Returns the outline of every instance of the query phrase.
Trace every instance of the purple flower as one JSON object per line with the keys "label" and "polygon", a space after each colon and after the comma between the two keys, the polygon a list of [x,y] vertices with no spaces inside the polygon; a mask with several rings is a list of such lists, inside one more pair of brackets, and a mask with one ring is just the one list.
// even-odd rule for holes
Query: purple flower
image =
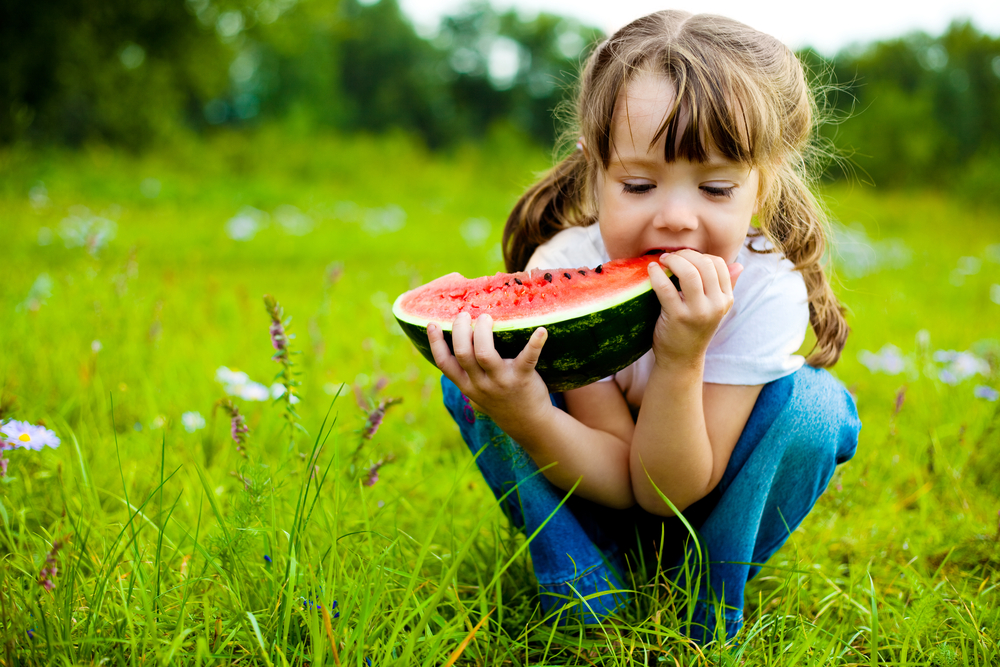
{"label": "purple flower", "polygon": [[377,407],[369,413],[363,432],[363,438],[367,440],[371,440],[378,430],[384,418],[384,416],[388,408],[397,403],[401,402],[401,398],[391,398],[380,401]]}
{"label": "purple flower", "polygon": [[387,405],[382,401],[369,415],[364,428],[363,437],[368,440],[372,439],[377,432],[383,420]]}
{"label": "purple flower", "polygon": [[54,577],[58,574],[57,557],[58,552],[64,545],[67,538],[53,541],[52,547],[46,556],[45,563],[39,574],[38,583],[48,591],[53,590],[55,586]]}
{"label": "purple flower", "polygon": [[[304,608],[309,610],[313,609],[322,610],[323,608],[322,604],[320,604],[304,597],[300,597],[300,601],[302,602]],[[330,611],[332,611],[331,618],[335,619],[340,617],[340,613],[336,610],[338,606],[338,603],[335,599],[330,606]]]}
{"label": "purple flower", "polygon": [[237,406],[229,399],[222,399],[215,404],[224,410],[229,416],[231,420],[231,436],[237,446],[237,451],[241,456],[246,457],[244,446],[247,440],[247,433],[250,431],[244,417],[240,412]]}
{"label": "purple flower", "polygon": [[231,438],[239,445],[245,444],[246,436],[249,430],[243,415],[238,412],[238,410],[234,409],[231,418]]}
{"label": "purple flower", "polygon": [[380,459],[367,470],[364,482],[365,486],[372,487],[379,481],[379,471],[382,466],[393,461],[394,459],[394,454],[389,454],[384,459]]}
{"label": "purple flower", "polygon": [[975,387],[974,392],[975,397],[984,399],[988,401],[994,402],[1000,399],[1000,392],[993,388],[985,385],[979,385]]}
{"label": "purple flower", "polygon": [[287,363],[289,359],[288,343],[289,337],[282,322],[283,316],[283,310],[273,296],[269,295],[264,296],[265,307],[271,320],[269,331],[272,345],[276,352],[272,359],[277,362],[282,363]]}
{"label": "purple flower", "polygon": [[371,487],[375,485],[379,478],[378,472],[380,468],[385,462],[381,460],[372,465],[367,472],[367,476],[364,482],[365,486]]}
{"label": "purple flower", "polygon": [[287,350],[287,341],[283,325],[280,321],[274,320],[269,328],[272,345],[277,352],[283,352]]}

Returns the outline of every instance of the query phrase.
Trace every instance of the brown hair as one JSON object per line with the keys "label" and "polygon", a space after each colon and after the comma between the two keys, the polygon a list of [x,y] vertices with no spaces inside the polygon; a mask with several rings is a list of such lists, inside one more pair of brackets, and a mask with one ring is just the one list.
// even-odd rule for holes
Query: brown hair
{"label": "brown hair", "polygon": [[807,362],[825,368],[837,362],[849,332],[841,307],[823,271],[828,217],[810,188],[813,178],[809,168],[818,152],[814,140],[817,107],[799,60],[784,44],[772,37],[725,17],[668,10],[649,15],[632,22],[595,48],[584,65],[566,139],[575,142],[580,135],[589,150],[571,152],[521,197],[508,218],[502,240],[507,271],[522,270],[536,248],[564,228],[596,223],[595,183],[612,158],[612,126],[614,109],[621,90],[640,73],[662,74],[675,88],[675,101],[653,141],[665,135],[665,159],[705,160],[713,148],[727,158],[757,168],[761,176],[756,234],[765,236],[774,247],[767,252],[781,252],[802,273],[809,295],[810,322],[818,341]]}

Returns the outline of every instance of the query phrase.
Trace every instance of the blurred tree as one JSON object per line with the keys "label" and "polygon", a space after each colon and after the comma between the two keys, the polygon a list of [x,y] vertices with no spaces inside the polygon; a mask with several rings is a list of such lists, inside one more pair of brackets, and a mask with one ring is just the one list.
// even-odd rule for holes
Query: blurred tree
{"label": "blurred tree", "polygon": [[22,138],[46,139],[75,144],[92,139],[137,146],[174,131],[201,98],[225,87],[225,51],[214,38],[210,39],[181,2],[162,2],[158,0],[108,0],[98,3],[81,0],[51,0],[45,3],[5,2],[0,7],[0,143]]}
{"label": "blurred tree", "polygon": [[[574,90],[580,62],[603,35],[570,19],[546,14],[499,13],[480,0],[445,18],[433,35],[420,34],[402,14],[396,0],[205,0],[51,0],[45,3],[7,1],[0,6],[0,144],[23,140],[70,144],[99,141],[139,148],[186,130],[279,121],[305,135],[324,127],[346,132],[402,130],[422,137],[430,147],[445,147],[483,138],[500,125],[551,145],[559,128],[552,115]],[[825,100],[834,120],[822,130],[849,159],[846,170],[834,164],[829,175],[840,178],[851,168],[880,186],[949,186],[966,190],[989,189],[1000,175],[1000,39],[982,34],[968,22],[958,22],[939,38],[920,33],[846,50],[828,59],[809,49],[799,53],[817,79],[834,81]]]}
{"label": "blurred tree", "polygon": [[812,52],[803,55],[814,71],[831,71],[841,91],[828,98],[844,122],[828,126],[825,131],[878,186],[900,186],[922,184],[944,186],[959,179],[967,165],[989,163],[1000,144],[1000,40],[978,32],[969,22],[953,23],[943,36],[935,38],[919,32],[899,39],[878,42],[859,50],[846,50],[825,63]]}
{"label": "blurred tree", "polygon": [[486,2],[468,5],[465,11],[445,18],[434,42],[447,53],[446,66],[441,68],[440,75],[449,81],[462,123],[469,134],[480,137],[493,122],[503,119],[544,144],[552,144],[558,130],[553,114],[562,101],[574,92],[578,70],[587,53],[603,36],[598,30],[586,27],[574,20],[543,13],[524,19],[513,10],[499,15]]}

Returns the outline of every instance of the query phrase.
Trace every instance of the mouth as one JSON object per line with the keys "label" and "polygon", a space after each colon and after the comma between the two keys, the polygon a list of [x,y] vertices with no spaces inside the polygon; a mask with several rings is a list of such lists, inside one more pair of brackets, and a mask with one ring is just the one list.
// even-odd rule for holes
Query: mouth
{"label": "mouth", "polygon": [[642,256],[659,256],[666,253],[670,253],[689,248],[685,246],[679,246],[677,247],[669,247],[655,248],[645,251]]}

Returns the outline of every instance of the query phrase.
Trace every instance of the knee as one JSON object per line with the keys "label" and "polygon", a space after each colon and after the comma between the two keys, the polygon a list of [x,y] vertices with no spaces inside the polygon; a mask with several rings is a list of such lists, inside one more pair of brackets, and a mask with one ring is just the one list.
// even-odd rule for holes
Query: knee
{"label": "knee", "polygon": [[816,462],[828,462],[831,468],[850,459],[855,454],[861,425],[853,398],[843,385],[827,371],[806,366],[795,374],[790,398],[777,426],[790,433],[799,436],[790,439],[791,448],[788,454],[803,463]]}

